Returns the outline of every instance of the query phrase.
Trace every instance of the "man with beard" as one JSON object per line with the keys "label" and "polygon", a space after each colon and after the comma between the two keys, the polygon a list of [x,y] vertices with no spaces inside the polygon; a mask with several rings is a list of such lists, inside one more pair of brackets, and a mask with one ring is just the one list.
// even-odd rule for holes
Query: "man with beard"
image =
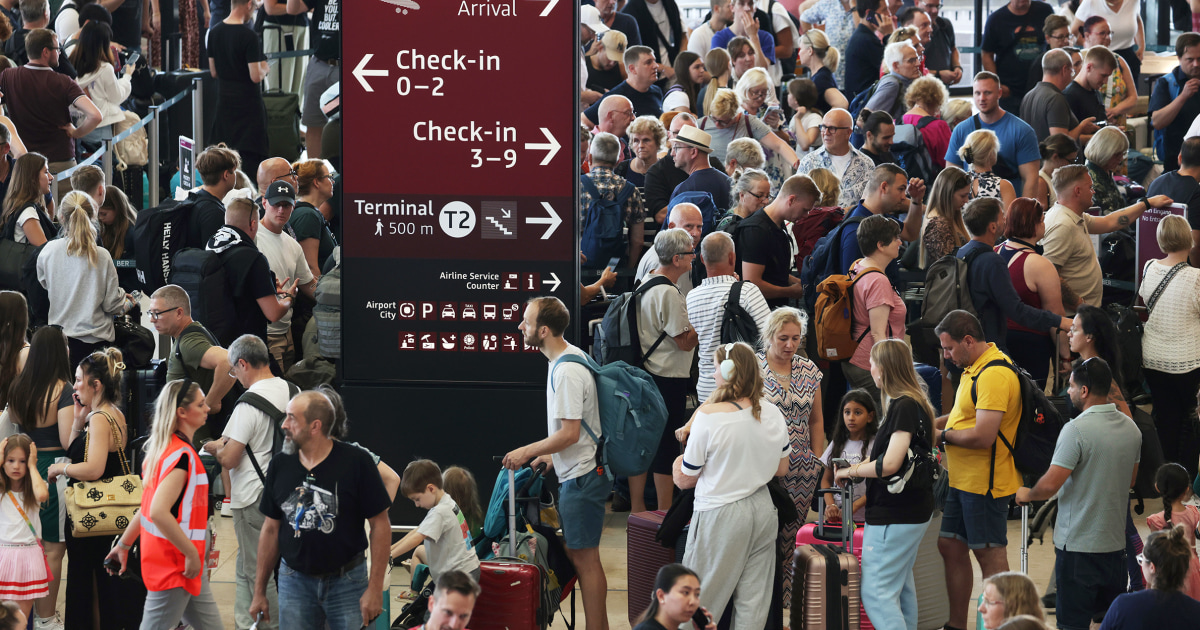
{"label": "man with beard", "polygon": [[[235,622],[238,627],[249,627],[255,620],[248,614],[256,576],[258,543],[264,520],[258,504],[263,491],[264,473],[272,459],[275,426],[284,419],[287,402],[300,391],[297,387],[271,373],[267,345],[255,335],[242,335],[229,346],[229,371],[246,390],[235,407],[221,439],[206,443],[203,448],[215,457],[231,478],[231,505],[234,528],[239,547],[235,573],[236,581]],[[274,580],[268,575],[270,583],[267,593],[270,610],[276,615],[279,611]],[[270,630],[278,627],[277,616],[258,624],[259,630]]]}
{"label": "man with beard", "polygon": [[1058,496],[1058,515],[1054,533],[1056,556],[1057,599],[1056,614],[1060,628],[1085,628],[1097,613],[1103,613],[1117,596],[1125,591],[1127,579],[1125,559],[1125,514],[1128,509],[1128,488],[1136,481],[1142,436],[1133,421],[1110,402],[1109,393],[1114,381],[1111,369],[1102,358],[1093,358],[1079,363],[1071,373],[1068,391],[1071,401],[1082,413],[1064,426],[1058,438],[1049,469],[1032,488],[1020,487],[1015,496],[1018,505]]}
{"label": "man with beard", "polygon": [[539,349],[551,363],[547,380],[547,414],[548,438],[516,449],[505,455],[503,463],[508,468],[516,470],[534,458],[533,466],[543,463],[552,465],[560,481],[559,511],[568,556],[576,569],[583,598],[586,626],[591,629],[608,630],[606,606],[607,582],[598,549],[604,524],[606,500],[613,484],[600,465],[596,439],[601,430],[596,387],[592,374],[585,365],[559,360],[566,355],[575,355],[586,359],[587,354],[564,339],[563,335],[570,323],[570,313],[560,299],[553,297],[538,297],[528,300],[520,327],[526,345]]}
{"label": "man with beard", "polygon": [[[271,460],[259,509],[265,517],[258,545],[257,575],[249,615],[255,619],[260,613],[268,621],[267,582],[281,556],[279,583],[279,625],[283,628],[311,629],[352,630],[371,625],[382,610],[382,596],[390,544],[390,527],[387,510],[391,503],[379,472],[367,451],[330,437],[338,414],[333,401],[320,392],[305,391],[288,402],[282,428],[284,436],[283,453]],[[369,546],[372,559],[369,576],[363,559]],[[364,524],[370,522],[369,545]]]}

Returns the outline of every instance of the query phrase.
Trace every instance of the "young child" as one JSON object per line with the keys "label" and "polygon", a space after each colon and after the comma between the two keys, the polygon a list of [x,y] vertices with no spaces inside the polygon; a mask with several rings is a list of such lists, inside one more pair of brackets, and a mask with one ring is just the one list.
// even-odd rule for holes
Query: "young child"
{"label": "young child", "polygon": [[[464,468],[456,466],[451,466],[444,470],[442,474],[444,491],[451,497],[464,516],[469,532],[469,540],[473,540],[481,534],[485,515],[481,507],[476,480],[472,473]],[[414,552],[414,557],[421,563],[427,563],[423,546],[417,548]]]}
{"label": "young child", "polygon": [[470,544],[470,532],[465,517],[452,497],[443,490],[443,475],[437,464],[427,459],[412,461],[406,468],[402,476],[401,491],[419,508],[429,510],[418,527],[392,546],[391,557],[396,558],[414,549],[424,542],[424,549],[432,579],[436,580],[444,571],[457,570],[470,574],[477,582],[480,575],[480,563]]}
{"label": "young child", "polygon": [[37,449],[26,434],[17,434],[0,441],[0,451],[3,455],[0,486],[0,547],[5,547],[0,554],[0,599],[16,600],[23,616],[27,617],[35,600],[48,595],[49,569],[41,542],[39,505],[48,499],[48,486],[37,471],[36,463]]}
{"label": "young child", "polygon": [[[841,402],[843,421],[837,424],[834,430],[832,439],[820,459],[826,465],[821,484],[821,488],[830,488],[833,483],[832,459],[846,459],[851,466],[868,459],[877,430],[875,402],[865,389],[855,389],[847,392]],[[853,486],[853,520],[860,523],[865,521],[865,484],[859,483]],[[835,504],[826,506],[826,521],[840,521],[842,517],[842,509],[840,497],[835,497]]]}
{"label": "young child", "polygon": [[1171,462],[1159,467],[1155,477],[1155,487],[1162,496],[1164,511],[1147,517],[1147,526],[1153,531],[1182,527],[1192,552],[1184,593],[1195,599],[1200,600],[1200,561],[1195,550],[1197,525],[1200,524],[1200,509],[1194,506],[1185,504],[1191,493],[1188,473],[1182,465]]}

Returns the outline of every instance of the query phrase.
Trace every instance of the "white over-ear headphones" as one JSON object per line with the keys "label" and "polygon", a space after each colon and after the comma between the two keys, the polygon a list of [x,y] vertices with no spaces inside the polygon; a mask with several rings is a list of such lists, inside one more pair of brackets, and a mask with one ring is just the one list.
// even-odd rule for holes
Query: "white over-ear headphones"
{"label": "white over-ear headphones", "polygon": [[735,365],[733,360],[731,358],[731,353],[735,343],[729,343],[724,346],[726,357],[720,364],[720,372],[724,380],[729,381],[734,374]]}

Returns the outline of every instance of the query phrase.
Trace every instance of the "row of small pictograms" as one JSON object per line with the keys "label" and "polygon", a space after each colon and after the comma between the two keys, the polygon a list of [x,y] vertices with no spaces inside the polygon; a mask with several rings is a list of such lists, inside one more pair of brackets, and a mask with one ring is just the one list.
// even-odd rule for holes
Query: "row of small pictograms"
{"label": "row of small pictograms", "polygon": [[398,303],[398,319],[403,320],[444,321],[496,321],[517,322],[521,320],[522,308],[521,304],[514,302],[488,303],[472,302],[441,302],[411,301]]}
{"label": "row of small pictograms", "polygon": [[446,331],[438,332],[419,332],[401,331],[399,335],[399,350],[404,351],[477,352],[492,352],[515,353],[525,352],[536,353],[538,349],[524,344],[522,337],[519,333],[461,332]]}

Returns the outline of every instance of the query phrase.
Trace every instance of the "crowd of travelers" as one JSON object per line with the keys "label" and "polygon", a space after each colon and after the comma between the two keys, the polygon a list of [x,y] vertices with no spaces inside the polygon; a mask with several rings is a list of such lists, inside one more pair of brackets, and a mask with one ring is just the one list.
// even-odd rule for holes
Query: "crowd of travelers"
{"label": "crowd of travelers", "polygon": [[[556,297],[531,298],[518,325],[525,344],[547,357],[546,439],[507,447],[506,468],[545,464],[553,473],[561,536],[590,630],[608,628],[608,578],[600,547],[608,512],[667,510],[679,498],[694,502],[680,562],[661,567],[637,629],[676,628],[703,612],[710,628],[778,629],[809,593],[793,552],[825,489],[850,484],[848,499],[825,506],[826,518],[862,526],[860,596],[875,628],[917,630],[924,584],[913,571],[932,525],[943,569],[947,630],[964,630],[974,610],[987,629],[1046,628],[1049,608],[1059,629],[1187,628],[1200,610],[1194,485],[1200,453],[1195,415],[1200,369],[1200,37],[1190,25],[1173,42],[1179,66],[1153,82],[1147,112],[1161,168],[1148,171],[1127,138],[1147,49],[1140,2],[1012,0],[985,18],[981,71],[964,77],[955,30],[938,0],[711,1],[709,15],[689,30],[675,0],[597,0],[581,5],[580,226],[586,236],[591,213],[617,206],[618,246],[583,265],[598,278],[580,291],[582,312],[609,304],[607,289],[633,289],[639,362],[663,402],[667,421],[646,472],[613,481],[603,466],[601,404],[589,361],[590,326]],[[0,128],[3,256],[0,273],[28,277],[0,293],[0,492],[0,628],[226,628],[210,585],[213,514],[229,514],[237,542],[233,624],[238,628],[372,628],[384,607],[387,566],[410,553],[429,567],[433,586],[425,625],[462,630],[480,597],[481,559],[470,546],[485,520],[472,472],[417,459],[398,471],[349,437],[346,408],[334,387],[293,384],[323,350],[312,333],[323,280],[340,278],[338,160],[323,150],[320,96],[341,74],[337,0],[181,1],[182,51],[218,79],[220,106],[187,199],[187,246],[207,253],[225,269],[221,310],[176,283],[146,284],[125,266],[140,250],[134,196],[78,160],[114,135],[138,68],[129,55],[160,30],[160,3],[68,1],[52,12],[48,0],[0,0],[0,85],[7,107]],[[1009,568],[1008,518],[1024,505],[1055,507],[1053,592],[1041,597],[1035,578]],[[1030,388],[1047,390],[1067,415],[1045,472],[1024,475],[1012,449],[1033,398]],[[271,156],[260,82],[303,94],[306,159]],[[1118,298],[1095,240],[1127,238],[1149,229],[1162,255],[1131,263],[1129,295]],[[170,346],[152,395],[137,398],[144,373],[129,332],[143,309]],[[1130,490],[1145,476],[1163,504],[1143,542],[1132,522]],[[960,302],[929,322],[936,271],[962,270]],[[400,492],[426,513],[416,530],[393,540],[387,513]],[[311,37],[312,58],[268,64],[285,33],[289,42]],[[824,314],[838,286],[845,290],[842,333]],[[755,333],[730,340],[730,305]],[[983,596],[972,602],[973,556],[984,579]],[[966,79],[971,98],[949,96]]]}

